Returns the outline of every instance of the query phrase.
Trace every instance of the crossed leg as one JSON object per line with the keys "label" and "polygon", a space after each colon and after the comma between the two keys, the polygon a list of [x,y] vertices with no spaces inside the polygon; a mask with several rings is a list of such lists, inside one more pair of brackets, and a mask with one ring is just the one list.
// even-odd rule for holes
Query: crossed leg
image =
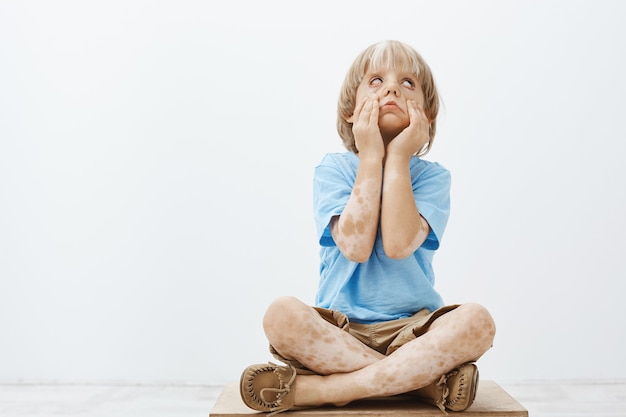
{"label": "crossed leg", "polygon": [[300,375],[296,376],[295,406],[317,406],[325,404],[343,405],[357,399],[400,394],[421,388],[463,363],[475,360],[491,347],[495,333],[495,325],[488,311],[478,304],[464,304],[440,317],[433,322],[426,333],[402,346],[390,355],[386,356],[370,348],[348,333],[326,321],[310,306],[292,297],[280,297],[269,306],[263,321],[265,332],[270,343],[285,359],[295,359],[320,375]]}

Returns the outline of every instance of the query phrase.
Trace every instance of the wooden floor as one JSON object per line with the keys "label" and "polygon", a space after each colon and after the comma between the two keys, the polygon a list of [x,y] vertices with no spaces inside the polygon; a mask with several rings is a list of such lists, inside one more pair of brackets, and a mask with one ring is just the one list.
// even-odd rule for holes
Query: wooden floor
{"label": "wooden floor", "polygon": [[[444,415],[437,407],[418,400],[415,395],[401,395],[388,398],[375,398],[356,401],[343,407],[326,406],[296,410],[289,413],[289,417],[415,417],[440,417]],[[528,417],[528,410],[516,400],[494,381],[490,380],[480,380],[474,403],[462,413],[462,417]],[[208,417],[256,417],[259,413],[246,406],[241,397],[239,382],[226,385]]]}
{"label": "wooden floor", "polygon": [[[181,385],[101,385],[88,384],[76,385],[56,384],[52,385],[38,384],[0,384],[0,417],[183,417],[207,417],[223,388],[219,386]],[[498,384],[527,409],[530,417],[626,417],[626,381],[576,382],[569,381],[555,382],[511,383]]]}

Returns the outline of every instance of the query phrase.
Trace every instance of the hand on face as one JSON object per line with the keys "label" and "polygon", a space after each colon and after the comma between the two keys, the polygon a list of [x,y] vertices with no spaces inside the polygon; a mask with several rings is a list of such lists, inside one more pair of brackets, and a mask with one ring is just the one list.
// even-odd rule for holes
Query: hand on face
{"label": "hand on face", "polygon": [[368,95],[361,102],[357,103],[353,116],[348,120],[353,123],[352,129],[355,141],[355,145],[358,150],[361,157],[383,158],[385,154],[385,149],[378,123],[379,115],[379,103],[378,96],[374,95]]}
{"label": "hand on face", "polygon": [[415,100],[407,100],[407,109],[409,117],[409,125],[388,143],[386,151],[388,155],[392,153],[402,156],[408,157],[420,151],[429,139],[429,127],[430,123],[421,106],[417,104]]}
{"label": "hand on face", "polygon": [[429,121],[423,110],[424,95],[417,76],[414,72],[392,67],[388,68],[383,66],[379,68],[371,68],[364,75],[356,91],[356,107],[354,113],[347,121],[353,123],[353,131],[355,139],[355,144],[360,154],[373,150],[377,152],[377,156],[385,157],[391,153],[406,156],[410,156],[420,151],[429,138]]}
{"label": "hand on face", "polygon": [[406,100],[406,106],[409,118],[409,124],[394,138],[390,138],[386,146],[381,134],[379,124],[379,100],[377,95],[369,95],[357,104],[354,114],[349,121],[353,123],[352,128],[355,140],[355,144],[361,156],[377,156],[384,157],[388,152],[408,157],[419,152],[429,139],[429,121],[420,105],[413,100]]}

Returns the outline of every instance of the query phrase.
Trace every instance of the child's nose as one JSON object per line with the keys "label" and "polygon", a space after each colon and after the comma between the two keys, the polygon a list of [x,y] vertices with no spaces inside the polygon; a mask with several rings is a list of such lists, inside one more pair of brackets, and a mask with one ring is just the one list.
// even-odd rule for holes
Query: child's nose
{"label": "child's nose", "polygon": [[392,94],[396,96],[399,96],[399,92],[400,92],[398,84],[394,82],[389,82],[385,87],[384,92],[384,96],[386,96]]}

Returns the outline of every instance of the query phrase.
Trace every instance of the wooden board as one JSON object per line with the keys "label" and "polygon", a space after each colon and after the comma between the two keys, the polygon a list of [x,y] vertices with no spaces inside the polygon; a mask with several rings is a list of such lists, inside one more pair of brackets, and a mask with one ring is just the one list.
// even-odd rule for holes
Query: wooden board
{"label": "wooden board", "polygon": [[[316,408],[288,411],[278,415],[286,417],[311,416],[336,417],[365,416],[371,417],[394,416],[425,416],[440,417],[444,415],[438,408],[421,402],[415,396],[403,395],[389,398],[380,398],[356,401],[344,407],[327,406]],[[481,416],[500,417],[528,417],[528,411],[518,402],[493,381],[487,380],[479,383],[477,395],[473,405],[464,412],[449,412],[450,415],[457,414],[464,417],[477,417]],[[233,383],[225,386],[208,417],[249,417],[256,414],[264,415],[248,408],[241,400],[238,383]]]}

